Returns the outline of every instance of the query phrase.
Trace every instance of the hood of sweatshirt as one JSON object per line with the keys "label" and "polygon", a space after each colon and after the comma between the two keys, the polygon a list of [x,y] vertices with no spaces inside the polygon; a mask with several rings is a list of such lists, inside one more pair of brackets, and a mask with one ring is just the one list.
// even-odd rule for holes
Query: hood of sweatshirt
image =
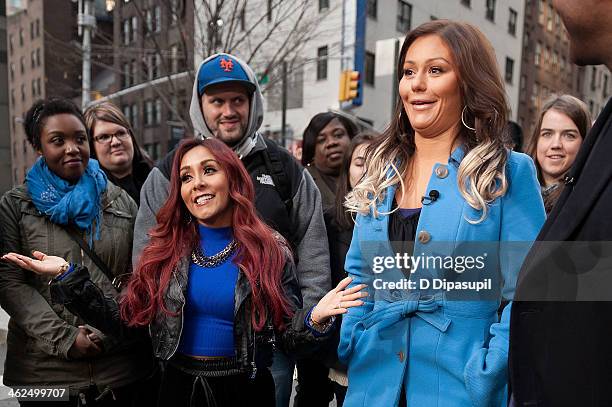
{"label": "hood of sweatshirt", "polygon": [[201,63],[196,74],[192,92],[192,98],[190,106],[190,116],[194,129],[195,138],[209,138],[214,137],[210,130],[205,122],[201,107],[200,98],[198,94],[198,79],[200,71],[204,65],[210,60],[223,55],[230,57],[237,61],[244,70],[250,80],[255,86],[255,90],[250,99],[250,105],[248,125],[241,141],[231,148],[242,158],[246,156],[256,147],[258,136],[257,132],[263,121],[263,99],[259,85],[255,74],[249,66],[236,56],[222,53],[218,53],[210,56]]}

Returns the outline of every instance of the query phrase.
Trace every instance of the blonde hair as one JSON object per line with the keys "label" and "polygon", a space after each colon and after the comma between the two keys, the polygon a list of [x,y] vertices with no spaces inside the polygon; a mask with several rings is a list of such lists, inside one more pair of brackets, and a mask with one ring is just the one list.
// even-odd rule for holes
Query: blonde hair
{"label": "blonde hair", "polygon": [[[489,204],[506,193],[508,186],[505,169],[509,153],[505,147],[509,139],[507,127],[508,109],[504,88],[491,44],[478,29],[469,24],[447,20],[435,20],[421,25],[406,35],[397,64],[397,85],[402,78],[404,60],[409,47],[418,38],[428,35],[437,35],[445,42],[452,52],[465,110],[463,117],[473,131],[462,125],[457,137],[462,140],[465,154],[458,171],[458,189],[469,206],[482,213],[479,219],[467,219],[472,223],[479,223],[486,219]],[[351,212],[378,215],[377,205],[384,199],[386,188],[398,184],[405,191],[404,178],[415,149],[414,134],[401,100],[397,100],[395,118],[380,138],[369,147],[366,156],[367,173],[362,180],[347,196],[345,205]],[[473,60],[477,54],[478,61]]]}

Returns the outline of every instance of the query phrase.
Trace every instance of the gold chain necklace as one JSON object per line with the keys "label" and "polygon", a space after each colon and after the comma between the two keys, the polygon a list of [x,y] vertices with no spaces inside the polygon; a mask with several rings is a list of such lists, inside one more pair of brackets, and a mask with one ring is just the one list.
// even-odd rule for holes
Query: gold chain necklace
{"label": "gold chain necklace", "polygon": [[192,262],[202,267],[207,268],[213,268],[218,266],[226,261],[233,253],[237,247],[237,244],[235,240],[232,240],[225,248],[216,254],[212,256],[206,256],[199,244],[191,253],[191,258]]}

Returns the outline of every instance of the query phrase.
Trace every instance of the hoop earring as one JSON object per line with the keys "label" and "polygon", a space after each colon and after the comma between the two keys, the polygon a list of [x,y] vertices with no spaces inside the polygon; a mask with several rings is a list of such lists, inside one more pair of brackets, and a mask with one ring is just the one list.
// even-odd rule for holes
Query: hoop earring
{"label": "hoop earring", "polygon": [[469,126],[467,124],[464,118],[464,114],[467,107],[468,106],[464,106],[464,107],[462,110],[461,117],[461,121],[463,125],[464,126],[468,129],[475,132],[476,130],[476,129]]}

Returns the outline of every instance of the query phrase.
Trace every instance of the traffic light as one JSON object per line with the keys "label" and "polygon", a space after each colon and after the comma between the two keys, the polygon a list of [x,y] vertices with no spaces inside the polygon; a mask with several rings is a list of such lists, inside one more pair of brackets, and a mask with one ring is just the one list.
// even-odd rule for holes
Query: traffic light
{"label": "traffic light", "polygon": [[340,102],[350,101],[358,97],[359,93],[359,71],[346,70],[341,72],[340,76],[339,91],[339,98],[338,98]]}
{"label": "traffic light", "polygon": [[359,87],[360,75],[358,71],[347,71],[347,100],[351,100],[356,99],[359,95]]}
{"label": "traffic light", "polygon": [[338,100],[341,102],[347,101],[347,79],[348,79],[347,75],[347,71],[343,71],[340,73],[339,84],[339,93]]}

